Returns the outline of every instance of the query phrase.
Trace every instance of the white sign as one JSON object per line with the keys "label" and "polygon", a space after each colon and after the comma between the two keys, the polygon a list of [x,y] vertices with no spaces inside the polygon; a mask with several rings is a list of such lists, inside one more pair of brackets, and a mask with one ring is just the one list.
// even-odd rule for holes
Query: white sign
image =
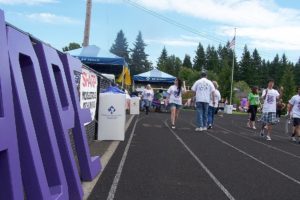
{"label": "white sign", "polygon": [[125,107],[126,95],[124,94],[102,93],[101,93],[99,97],[99,109],[98,114],[99,112],[98,119],[98,140],[115,140],[124,141],[125,135],[125,128],[126,116]]}
{"label": "white sign", "polygon": [[88,109],[90,109],[92,121],[95,117],[97,98],[97,84],[98,86],[97,78],[96,74],[84,68],[82,68],[82,71],[80,83],[80,104],[81,108]]}

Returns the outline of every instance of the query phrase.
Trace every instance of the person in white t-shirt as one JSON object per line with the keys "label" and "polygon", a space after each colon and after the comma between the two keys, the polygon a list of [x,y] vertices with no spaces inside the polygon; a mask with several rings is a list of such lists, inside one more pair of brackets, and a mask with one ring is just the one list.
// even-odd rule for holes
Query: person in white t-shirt
{"label": "person in white t-shirt", "polygon": [[214,103],[213,100],[212,96],[211,96],[209,104],[208,113],[208,129],[211,129],[214,122],[214,118],[215,112],[218,107],[218,103],[221,99],[221,97],[220,93],[218,89],[218,83],[215,81],[212,82],[215,88],[214,97]]}
{"label": "person in white t-shirt", "polygon": [[201,78],[195,82],[191,89],[196,93],[196,117],[197,127],[194,131],[200,131],[207,130],[207,120],[209,103],[212,95],[212,101],[214,105],[216,102],[214,98],[215,98],[215,88],[212,82],[211,81],[207,79],[207,75],[205,71],[201,73]]}
{"label": "person in white t-shirt", "polygon": [[146,111],[146,115],[148,115],[149,109],[152,103],[152,102],[154,95],[153,89],[152,89],[150,84],[148,84],[144,90],[142,94],[142,97]]}
{"label": "person in white t-shirt", "polygon": [[[175,85],[170,86],[167,92],[169,95],[168,99],[169,105],[171,112],[171,128],[174,129],[175,129],[175,123],[178,118],[180,109],[181,109],[182,105],[182,92],[183,94],[186,90],[185,87],[185,83],[184,81],[182,82],[179,78],[176,78],[174,84]],[[182,88],[182,83],[183,83],[183,87]]]}
{"label": "person in white t-shirt", "polygon": [[266,140],[271,140],[271,136],[270,138],[272,126],[273,125],[277,122],[276,114],[276,110],[277,100],[280,98],[282,90],[283,90],[281,87],[280,92],[280,94],[277,90],[273,89],[274,85],[274,80],[269,80],[267,89],[264,90],[262,94],[262,98],[264,102],[263,105],[262,115],[261,119],[262,123],[262,127],[260,133],[260,134],[263,138],[264,134],[264,129],[268,129],[267,130]]}
{"label": "person in white t-shirt", "polygon": [[298,86],[298,94],[293,96],[289,101],[288,108],[288,114],[293,120],[294,132],[293,130],[292,139],[293,141],[297,141],[296,140],[295,136],[300,136],[300,86]]}

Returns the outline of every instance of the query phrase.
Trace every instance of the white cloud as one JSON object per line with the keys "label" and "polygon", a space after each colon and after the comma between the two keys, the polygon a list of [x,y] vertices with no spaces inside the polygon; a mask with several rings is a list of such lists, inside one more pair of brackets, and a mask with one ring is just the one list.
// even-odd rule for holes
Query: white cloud
{"label": "white cloud", "polygon": [[31,20],[40,22],[50,24],[80,24],[80,21],[64,16],[61,16],[50,13],[33,13],[31,14],[25,15],[27,18]]}
{"label": "white cloud", "polygon": [[155,39],[146,39],[145,42],[149,44],[160,44],[165,46],[180,47],[193,47],[198,46],[199,42],[204,39],[199,37],[195,37],[183,35],[179,38],[173,38]]}
{"label": "white cloud", "polygon": [[44,4],[53,3],[57,3],[60,1],[56,0],[0,0],[0,4],[14,5],[19,4],[33,5]]}
{"label": "white cloud", "polygon": [[[210,21],[221,27],[217,31],[216,35],[220,35],[227,36],[229,41],[233,36],[233,27],[238,27],[237,31],[237,35],[240,39],[244,39],[251,42],[249,46],[254,45],[258,47],[276,50],[276,49],[295,50],[300,50],[300,10],[280,7],[274,0],[194,0],[140,0],[138,1],[134,1],[150,9],[158,11],[171,11],[201,19]],[[224,30],[224,24],[231,27]]]}

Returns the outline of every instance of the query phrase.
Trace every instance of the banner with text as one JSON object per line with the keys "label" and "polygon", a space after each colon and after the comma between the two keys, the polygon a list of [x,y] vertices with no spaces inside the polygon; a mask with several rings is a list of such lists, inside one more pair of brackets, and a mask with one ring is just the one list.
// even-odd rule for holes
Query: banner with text
{"label": "banner with text", "polygon": [[80,83],[80,104],[81,108],[90,109],[92,121],[93,120],[95,119],[96,106],[97,100],[97,87],[98,83],[97,79],[97,75],[91,71],[84,68],[82,68],[82,71]]}

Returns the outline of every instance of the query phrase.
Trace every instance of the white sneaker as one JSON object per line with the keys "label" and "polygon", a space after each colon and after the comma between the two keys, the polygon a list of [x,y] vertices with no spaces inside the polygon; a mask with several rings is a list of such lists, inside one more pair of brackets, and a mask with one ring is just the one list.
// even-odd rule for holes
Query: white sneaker
{"label": "white sneaker", "polygon": [[291,137],[291,141],[296,142],[297,142],[296,138],[295,137]]}
{"label": "white sneaker", "polygon": [[255,130],[257,129],[255,126],[251,127]]}
{"label": "white sneaker", "polygon": [[207,129],[207,127],[202,128],[203,131],[206,131]]}
{"label": "white sneaker", "polygon": [[267,141],[271,141],[271,137],[268,135],[267,134],[266,139]]}
{"label": "white sneaker", "polygon": [[202,131],[202,128],[196,128],[195,131]]}

